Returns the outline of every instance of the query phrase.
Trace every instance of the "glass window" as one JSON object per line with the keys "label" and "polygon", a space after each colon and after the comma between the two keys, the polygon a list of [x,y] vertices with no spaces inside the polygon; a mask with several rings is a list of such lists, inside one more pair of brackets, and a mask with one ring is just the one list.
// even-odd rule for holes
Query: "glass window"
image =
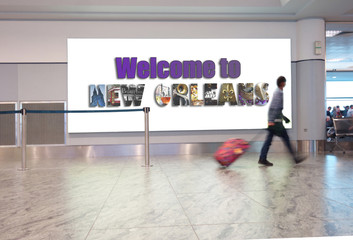
{"label": "glass window", "polygon": [[344,106],[348,106],[353,105],[353,72],[348,71],[346,72],[327,72],[326,79],[327,79],[326,84],[326,106],[332,106],[330,107],[336,106],[340,106],[340,110],[344,110]]}

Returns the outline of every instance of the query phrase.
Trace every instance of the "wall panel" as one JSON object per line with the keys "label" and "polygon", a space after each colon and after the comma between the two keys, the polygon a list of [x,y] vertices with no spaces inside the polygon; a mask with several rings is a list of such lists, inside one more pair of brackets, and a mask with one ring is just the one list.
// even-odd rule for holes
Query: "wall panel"
{"label": "wall panel", "polygon": [[[17,114],[0,114],[0,146],[7,145],[16,145],[16,124]],[[16,110],[16,103],[12,103],[0,102],[0,111],[12,111]]]}
{"label": "wall panel", "polygon": [[[27,145],[36,144],[65,144],[66,128],[65,121],[66,117],[64,113],[27,113]],[[39,103],[34,102],[30,103],[22,103],[22,108],[29,110],[65,110],[65,103],[47,102]]]}

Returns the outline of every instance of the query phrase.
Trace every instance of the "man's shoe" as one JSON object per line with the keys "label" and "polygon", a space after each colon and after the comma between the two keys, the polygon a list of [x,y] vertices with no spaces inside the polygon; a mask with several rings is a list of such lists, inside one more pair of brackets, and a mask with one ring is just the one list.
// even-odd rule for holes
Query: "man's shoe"
{"label": "man's shoe", "polygon": [[296,158],[294,159],[296,164],[298,164],[306,160],[308,158],[304,156],[296,156],[298,157],[294,157]]}
{"label": "man's shoe", "polygon": [[273,166],[273,163],[270,162],[266,159],[259,159],[258,163],[266,166]]}

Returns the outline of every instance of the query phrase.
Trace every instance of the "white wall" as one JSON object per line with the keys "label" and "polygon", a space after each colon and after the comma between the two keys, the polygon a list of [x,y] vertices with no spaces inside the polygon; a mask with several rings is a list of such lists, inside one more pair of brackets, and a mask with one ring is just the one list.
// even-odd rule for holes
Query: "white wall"
{"label": "white wall", "polygon": [[65,100],[66,102],[67,96],[67,64],[63,63],[64,64],[18,64],[18,89],[19,101],[50,101]]}
{"label": "white wall", "polygon": [[[313,34],[315,39],[325,31],[324,27],[310,31],[310,26],[303,30],[303,26],[309,26],[302,22],[158,22],[132,22],[48,21],[0,21],[0,76],[1,86],[5,86],[9,91],[0,88],[1,95],[0,100],[35,101],[41,100],[54,101],[67,101],[67,38],[290,38],[292,42],[292,61],[307,59],[321,59],[325,57],[313,55],[313,51],[308,52],[313,46],[312,37],[304,38],[302,32]],[[151,143],[200,142],[220,142],[231,137],[242,137],[249,140],[256,136],[256,140],[264,140],[264,131],[251,130],[253,131],[199,131],[163,133],[151,133]],[[70,134],[67,138],[67,144],[77,145],[133,143],[143,143],[144,139],[142,133],[100,133],[98,134]],[[296,139],[297,133],[296,122],[290,132],[292,138]],[[296,92],[296,79],[293,79],[294,99]],[[296,101],[293,101],[293,112],[297,111]],[[312,19],[316,23],[322,24],[324,20]],[[259,136],[255,135],[260,132]]]}
{"label": "white wall", "polygon": [[13,64],[0,64],[0,101],[3,102],[11,102],[15,101],[15,103],[18,99],[18,66]]}
{"label": "white wall", "polygon": [[51,21],[47,22],[37,21],[0,21],[0,62],[67,62],[67,38],[291,38],[293,46],[293,60],[296,60],[296,22],[88,22],[79,22],[65,21],[61,22]]}

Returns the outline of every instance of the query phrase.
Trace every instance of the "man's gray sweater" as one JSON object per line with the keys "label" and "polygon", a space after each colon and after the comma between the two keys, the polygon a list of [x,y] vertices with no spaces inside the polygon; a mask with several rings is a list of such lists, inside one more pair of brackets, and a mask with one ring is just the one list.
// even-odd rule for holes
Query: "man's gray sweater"
{"label": "man's gray sweater", "polygon": [[282,90],[279,88],[278,88],[274,91],[273,95],[269,110],[268,115],[268,120],[269,122],[282,121],[282,117],[283,117],[282,113],[283,105],[283,90]]}

